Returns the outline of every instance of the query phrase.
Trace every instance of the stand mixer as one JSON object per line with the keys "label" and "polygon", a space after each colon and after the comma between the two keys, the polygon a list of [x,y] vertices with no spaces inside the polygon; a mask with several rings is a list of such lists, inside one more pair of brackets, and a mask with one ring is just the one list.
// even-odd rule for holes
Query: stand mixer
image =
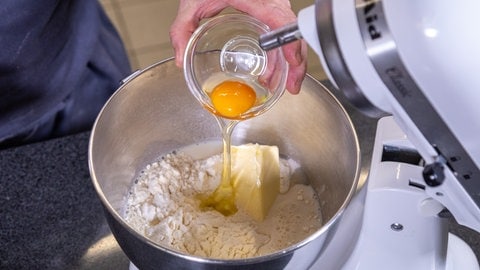
{"label": "stand mixer", "polygon": [[[357,206],[364,209],[359,237],[350,250],[340,251],[330,246],[325,255],[316,262],[313,269],[479,269],[478,263],[469,246],[449,233],[446,225],[438,215],[445,208],[452,213],[458,223],[480,232],[480,145],[478,141],[480,122],[474,118],[480,114],[480,107],[477,103],[480,98],[480,77],[473,72],[480,69],[480,62],[477,56],[480,40],[476,24],[480,2],[472,0],[463,0],[454,4],[448,1],[334,0],[316,0],[315,4],[299,12],[297,22],[261,36],[259,45],[268,50],[302,37],[318,55],[329,79],[359,110],[370,116],[380,117],[368,180],[365,203]],[[361,224],[351,224],[338,229],[334,237],[353,242],[346,232],[351,228]]]}

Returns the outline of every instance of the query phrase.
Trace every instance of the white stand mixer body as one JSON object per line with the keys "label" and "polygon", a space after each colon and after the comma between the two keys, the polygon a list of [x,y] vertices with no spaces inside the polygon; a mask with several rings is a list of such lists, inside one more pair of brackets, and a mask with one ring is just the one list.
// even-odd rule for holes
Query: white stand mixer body
{"label": "white stand mixer body", "polygon": [[[302,36],[318,55],[328,77],[359,109],[372,116],[383,117],[379,123],[372,163],[366,191],[365,205],[362,224],[355,225],[362,228],[358,240],[352,239],[353,250],[341,268],[332,260],[344,258],[333,255],[346,250],[335,249],[334,243],[324,254],[331,254],[331,258],[321,257],[311,269],[357,269],[361,270],[388,269],[480,269],[475,255],[463,241],[448,233],[447,225],[437,214],[445,207],[451,212],[459,223],[480,232],[479,184],[480,146],[478,139],[480,132],[480,105],[480,76],[475,73],[480,70],[480,33],[477,28],[480,23],[480,0],[463,0],[459,2],[426,0],[422,1],[363,0],[349,1],[316,0],[316,4],[299,12],[298,19],[298,28]],[[438,186],[426,185],[422,176],[423,166],[390,161],[381,162],[383,146],[389,144],[416,150],[425,163],[430,164],[445,158],[445,180]],[[449,165],[456,162],[456,157],[443,151],[454,152],[459,149],[470,160],[466,169]],[[458,144],[444,144],[437,149],[436,140],[442,141],[446,134]],[[349,230],[340,228],[335,237],[342,238],[341,233]],[[418,102],[417,95],[424,101]],[[345,238],[338,241],[349,241]]]}
{"label": "white stand mixer body", "polygon": [[[475,118],[480,115],[480,107],[476,104],[480,99],[480,77],[474,73],[480,69],[480,59],[478,51],[480,47],[480,34],[475,29],[480,17],[474,12],[480,10],[480,2],[475,0],[464,0],[453,5],[447,1],[359,1],[345,1],[317,0],[316,4],[299,12],[298,27],[303,37],[318,55],[331,81],[356,105],[368,113],[379,115],[379,111],[390,113],[427,164],[443,160],[445,179],[442,185],[426,187],[425,192],[449,209],[459,223],[480,232],[480,145],[477,138],[480,133],[480,120]],[[461,30],[453,27],[463,21]],[[458,43],[458,48],[452,52]]]}

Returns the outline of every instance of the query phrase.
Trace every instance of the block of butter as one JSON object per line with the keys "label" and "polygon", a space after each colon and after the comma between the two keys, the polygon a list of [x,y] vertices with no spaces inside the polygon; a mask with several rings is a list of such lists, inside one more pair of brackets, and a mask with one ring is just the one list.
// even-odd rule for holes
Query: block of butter
{"label": "block of butter", "polygon": [[280,176],[279,153],[278,147],[274,146],[261,145],[257,144],[245,144],[238,146],[232,146],[231,151],[232,164],[231,177],[235,193],[235,201],[238,208],[244,210],[253,218],[258,221],[262,221],[267,215],[269,210],[273,204],[279,192],[280,184]]}

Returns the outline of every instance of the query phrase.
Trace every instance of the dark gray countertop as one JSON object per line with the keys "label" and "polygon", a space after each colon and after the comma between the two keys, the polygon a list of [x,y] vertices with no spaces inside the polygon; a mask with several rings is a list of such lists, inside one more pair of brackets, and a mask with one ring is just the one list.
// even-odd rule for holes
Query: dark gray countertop
{"label": "dark gray countertop", "polygon": [[[87,159],[89,132],[0,151],[0,269],[128,269],[129,262],[111,234],[103,215],[103,209],[90,180]],[[480,234],[458,225],[451,219],[451,231],[458,235],[472,247],[478,258],[480,255]],[[362,134],[370,139],[373,134],[361,129],[372,122],[354,117],[353,119]],[[368,140],[363,147],[368,147]]]}
{"label": "dark gray countertop", "polygon": [[103,214],[103,209],[93,187],[89,174],[87,157],[89,132],[0,151],[0,269],[128,269],[129,262],[111,235]]}

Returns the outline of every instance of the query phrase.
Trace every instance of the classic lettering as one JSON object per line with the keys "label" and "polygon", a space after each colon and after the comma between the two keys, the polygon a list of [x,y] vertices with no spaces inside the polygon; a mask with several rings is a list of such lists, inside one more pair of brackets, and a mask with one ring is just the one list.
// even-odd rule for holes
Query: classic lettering
{"label": "classic lettering", "polygon": [[392,84],[398,92],[403,98],[410,97],[411,97],[411,93],[410,92],[404,84],[403,82],[405,78],[400,70],[395,67],[392,67],[385,70],[385,73],[389,78]]}

